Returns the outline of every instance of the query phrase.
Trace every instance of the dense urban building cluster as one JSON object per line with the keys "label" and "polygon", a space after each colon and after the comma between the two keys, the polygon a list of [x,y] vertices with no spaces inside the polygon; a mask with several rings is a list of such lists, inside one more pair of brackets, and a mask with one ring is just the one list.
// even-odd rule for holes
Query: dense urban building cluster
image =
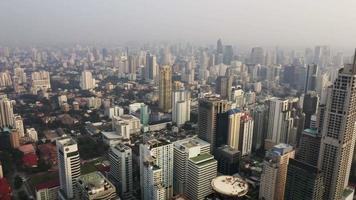
{"label": "dense urban building cluster", "polygon": [[160,43],[107,48],[90,46],[17,48],[13,47],[0,47],[0,199],[73,200],[117,200],[220,200],[241,199],[278,200],[289,199],[298,200],[353,199],[356,180],[356,157],[354,153],[356,138],[356,58],[352,55],[347,56],[340,52],[335,52],[328,46],[318,46],[301,50],[255,47],[244,49],[231,45],[225,45],[220,38],[215,45],[206,46]]}

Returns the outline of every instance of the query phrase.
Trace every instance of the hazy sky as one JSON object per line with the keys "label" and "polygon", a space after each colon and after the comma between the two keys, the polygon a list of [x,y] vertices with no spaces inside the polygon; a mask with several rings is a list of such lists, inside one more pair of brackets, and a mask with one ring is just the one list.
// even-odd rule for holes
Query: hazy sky
{"label": "hazy sky", "polygon": [[28,44],[83,43],[118,43],[133,41],[187,41],[199,43],[215,43],[216,39],[221,37],[225,43],[251,45],[312,46],[318,44],[327,44],[340,47],[356,47],[356,0],[350,0],[0,0],[0,44],[19,44],[24,43]]}

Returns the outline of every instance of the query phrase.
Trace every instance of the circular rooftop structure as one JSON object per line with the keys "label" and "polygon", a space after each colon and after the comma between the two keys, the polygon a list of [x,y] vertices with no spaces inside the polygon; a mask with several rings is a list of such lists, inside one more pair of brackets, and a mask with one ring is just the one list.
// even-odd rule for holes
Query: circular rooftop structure
{"label": "circular rooftop structure", "polygon": [[230,176],[219,176],[215,178],[214,178],[211,183],[212,189],[217,193],[224,196],[231,197],[240,197],[245,196],[248,191],[248,184],[242,179],[238,177]]}

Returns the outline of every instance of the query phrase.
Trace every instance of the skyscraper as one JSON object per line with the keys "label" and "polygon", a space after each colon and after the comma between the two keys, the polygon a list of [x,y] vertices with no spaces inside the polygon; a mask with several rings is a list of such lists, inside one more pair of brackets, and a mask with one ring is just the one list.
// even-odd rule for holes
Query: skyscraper
{"label": "skyscraper", "polygon": [[157,61],[156,56],[153,55],[149,53],[147,53],[146,56],[146,63],[144,71],[144,80],[147,82],[154,81],[156,79],[157,73]]}
{"label": "skyscraper", "polygon": [[223,113],[230,109],[231,105],[228,101],[212,96],[208,96],[210,97],[206,97],[199,100],[198,115],[198,122],[199,134],[198,132],[199,138],[200,138],[210,143],[211,145],[211,152],[213,152],[216,147],[216,138],[221,136],[217,136],[216,126],[217,120],[217,116],[219,113]]}
{"label": "skyscraper", "polygon": [[307,69],[306,80],[304,93],[307,93],[309,91],[316,91],[317,87],[317,83],[318,67],[316,64],[309,64],[308,66],[307,64]]}
{"label": "skyscraper", "polygon": [[95,88],[95,80],[92,76],[92,73],[89,71],[86,70],[82,72],[80,82],[80,87],[84,90],[90,90]]}
{"label": "skyscraper", "polygon": [[356,87],[355,83],[356,79],[356,58],[353,64],[347,64],[339,70],[339,73],[331,89],[327,103],[323,127],[319,163],[319,167],[324,171],[325,195],[324,199],[340,199],[344,190],[348,184],[349,177],[352,159],[354,155],[355,137],[356,105]]}
{"label": "skyscraper", "polygon": [[133,190],[132,157],[132,151],[130,147],[126,145],[120,143],[115,146],[110,148],[109,152],[110,168],[109,176],[113,181],[113,182],[119,189],[119,193],[122,198],[123,198],[127,197],[131,195]]}
{"label": "skyscraper", "polygon": [[232,85],[232,81],[231,77],[227,76],[219,76],[216,80],[216,93],[219,94],[220,94],[221,98],[230,100],[229,99],[231,98]]}
{"label": "skyscraper", "polygon": [[264,105],[257,105],[252,108],[251,113],[254,120],[253,138],[253,142],[252,147],[254,151],[255,151],[262,148],[264,145],[265,129],[266,131],[267,125],[267,120],[268,108]]}
{"label": "skyscraper", "polygon": [[1,128],[8,127],[12,127],[14,124],[14,118],[13,107],[13,103],[8,98],[4,97],[3,96],[0,100],[0,126]]}
{"label": "skyscraper", "polygon": [[171,98],[172,92],[172,70],[170,66],[166,65],[166,66],[161,67],[160,71],[159,80],[159,106],[162,111],[166,112],[170,112],[172,108],[172,96]]}
{"label": "skyscraper", "polygon": [[190,120],[190,101],[191,103],[190,96],[190,92],[185,90],[177,90],[172,92],[172,121],[176,123],[179,126],[183,125],[186,122]]}
{"label": "skyscraper", "polygon": [[198,138],[194,137],[193,138],[189,138],[181,140],[174,142],[174,163],[173,174],[174,192],[177,194],[181,193],[186,194],[187,179],[188,179],[192,178],[188,176],[188,159],[195,157],[201,154],[208,153],[210,152],[210,144],[207,142]]}
{"label": "skyscraper", "polygon": [[216,129],[216,133],[218,133],[217,138],[216,136],[215,148],[218,148],[225,145],[229,145],[231,148],[235,149],[239,149],[240,131],[240,125],[241,125],[240,121],[242,114],[242,113],[239,109],[235,108],[222,113],[218,113],[217,116]]}
{"label": "skyscraper", "polygon": [[243,113],[240,120],[240,124],[239,143],[239,150],[241,151],[241,155],[244,156],[251,154],[252,148],[253,134],[254,122],[251,116],[247,113]]}
{"label": "skyscraper", "polygon": [[302,134],[301,137],[299,144],[298,152],[296,156],[296,159],[303,162],[313,166],[317,166],[318,165],[319,153],[320,149],[321,135],[318,131],[317,129],[305,129]]}
{"label": "skyscraper", "polygon": [[284,200],[284,195],[286,179],[289,160],[289,158],[294,158],[295,152],[293,149],[293,147],[287,144],[280,143],[280,144],[274,146],[273,148],[266,152],[265,158],[263,162],[263,170],[261,176],[259,195],[259,199],[272,200]]}
{"label": "skyscraper", "polygon": [[312,115],[316,114],[316,113],[318,109],[319,101],[319,97],[315,91],[310,91],[305,94],[303,104],[303,111],[305,114],[305,119],[304,128],[310,128],[311,118]]}
{"label": "skyscraper", "polygon": [[50,81],[50,75],[48,71],[41,71],[37,72],[32,72],[31,77],[31,90],[33,94],[37,94],[38,91],[43,90],[41,91],[46,91],[51,88]]}
{"label": "skyscraper", "polygon": [[285,189],[285,194],[284,199],[303,200],[323,200],[324,187],[323,176],[321,171],[316,167],[294,159],[289,159],[288,167],[286,184]]}
{"label": "skyscraper", "polygon": [[226,45],[223,52],[223,63],[227,65],[231,65],[231,63],[233,60],[233,58],[234,54],[232,45]]}
{"label": "skyscraper", "polygon": [[212,192],[211,186],[211,182],[217,175],[217,162],[211,154],[207,153],[204,153],[188,159],[187,168],[187,177],[188,177],[186,185],[186,194],[189,199],[194,200],[204,200],[206,196],[210,195]]}
{"label": "skyscraper", "polygon": [[72,137],[65,136],[56,140],[56,144],[57,148],[58,159],[59,177],[60,181],[59,200],[66,200],[75,198],[77,196],[76,192],[77,190],[76,188],[77,180],[81,174],[80,164],[80,160],[78,148],[76,141]]}
{"label": "skyscraper", "polygon": [[160,140],[152,139],[140,145],[140,176],[142,199],[147,200],[154,199],[155,194],[162,194],[162,191],[166,195],[164,199],[170,199],[173,195],[173,144],[168,142],[164,140]]}
{"label": "skyscraper", "polygon": [[251,51],[250,64],[256,65],[259,64],[264,65],[264,51],[262,47],[253,47]]}

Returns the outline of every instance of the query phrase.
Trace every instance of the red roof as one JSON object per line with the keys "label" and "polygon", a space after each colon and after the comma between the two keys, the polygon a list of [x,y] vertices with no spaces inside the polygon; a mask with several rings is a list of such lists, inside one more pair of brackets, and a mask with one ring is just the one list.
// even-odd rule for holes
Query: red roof
{"label": "red roof", "polygon": [[35,187],[36,191],[38,191],[42,189],[48,188],[52,188],[60,186],[59,185],[59,179],[55,179],[57,180],[53,180],[43,183],[37,184]]}
{"label": "red roof", "polygon": [[3,200],[11,200],[11,188],[9,184],[6,179],[7,178],[3,178],[1,179],[0,180],[0,199]]}
{"label": "red roof", "polygon": [[22,161],[24,166],[29,167],[36,167],[38,164],[38,158],[36,154],[32,153],[31,154],[27,154],[23,156]]}
{"label": "red roof", "polygon": [[31,144],[25,144],[27,145],[23,145],[18,148],[18,150],[24,153],[25,154],[35,153],[35,149],[33,145]]}

